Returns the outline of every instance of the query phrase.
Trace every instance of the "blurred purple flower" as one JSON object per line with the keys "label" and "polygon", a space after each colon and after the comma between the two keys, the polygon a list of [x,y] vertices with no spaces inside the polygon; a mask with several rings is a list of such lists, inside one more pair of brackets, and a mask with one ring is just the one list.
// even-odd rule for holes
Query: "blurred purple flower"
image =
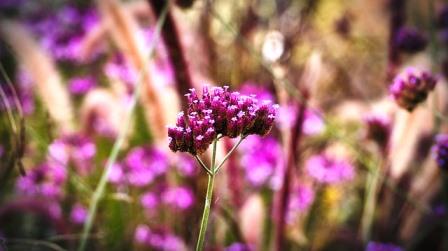
{"label": "blurred purple flower", "polygon": [[331,157],[324,154],[318,155],[313,155],[306,161],[305,168],[308,174],[319,182],[326,184],[336,184],[344,181],[351,180],[354,176],[354,168],[348,161]]}
{"label": "blurred purple flower", "polygon": [[64,167],[60,165],[53,164],[45,163],[28,170],[26,176],[21,176],[17,179],[16,184],[16,188],[19,193],[24,195],[31,196],[40,196],[52,200],[56,200],[61,198],[63,194],[63,185],[66,179],[66,171]]}
{"label": "blurred purple flower", "polygon": [[80,95],[85,94],[94,87],[95,87],[96,83],[95,79],[93,77],[89,76],[84,76],[82,77],[78,77],[72,78],[69,82],[69,90],[72,94],[76,95]]}
{"label": "blurred purple flower", "polygon": [[82,205],[80,203],[76,203],[72,208],[70,215],[70,221],[76,224],[83,224],[87,218],[88,214],[88,210]]}
{"label": "blurred purple flower", "polygon": [[271,179],[275,173],[276,169],[283,165],[282,150],[280,143],[275,138],[271,137],[259,138],[261,137],[248,137],[240,147],[240,151],[243,153],[240,161],[241,165],[245,170],[246,178],[252,186],[259,187],[266,185],[272,181]]}
{"label": "blurred purple flower", "polygon": [[157,207],[159,203],[159,199],[157,195],[155,193],[151,192],[147,192],[141,196],[140,201],[141,205],[146,209],[150,209],[151,210]]}
{"label": "blurred purple flower", "polygon": [[48,149],[49,161],[58,164],[66,166],[72,163],[79,174],[84,175],[89,174],[93,167],[93,162],[96,152],[96,147],[93,141],[91,141],[88,137],[78,134],[74,134],[70,135],[67,135],[55,140],[49,145]]}
{"label": "blurred purple flower", "polygon": [[380,147],[384,148],[388,145],[389,138],[391,131],[391,122],[389,117],[384,114],[369,114],[363,118],[367,126],[367,129],[366,138],[375,141]]}
{"label": "blurred purple flower", "polygon": [[420,103],[426,100],[428,93],[434,89],[437,82],[437,80],[434,76],[427,72],[421,71],[411,67],[408,67],[400,74],[394,79],[389,91],[392,96],[395,100],[399,106],[409,111],[411,111]]}
{"label": "blurred purple flower", "polygon": [[243,83],[240,89],[240,93],[247,96],[254,95],[256,99],[263,100],[274,100],[274,95],[266,88],[265,87],[255,83],[249,81],[244,83]]}
{"label": "blurred purple flower", "polygon": [[416,53],[420,51],[424,50],[427,44],[427,38],[415,28],[407,27],[401,27],[398,31],[395,37],[395,41],[396,47],[397,48],[403,52],[408,53]]}
{"label": "blurred purple flower", "polygon": [[293,210],[305,211],[312,203],[314,200],[314,195],[315,197],[314,191],[311,187],[304,185],[299,185],[293,192],[292,197],[291,195],[290,208]]}
{"label": "blurred purple flower", "polygon": [[448,134],[440,134],[436,136],[435,140],[435,144],[432,149],[433,152],[438,166],[442,169],[444,170],[448,170]]}
{"label": "blurred purple flower", "polygon": [[[311,109],[306,109],[305,114],[303,125],[303,134],[310,136],[320,134],[325,128],[325,124],[321,116],[318,112]],[[280,106],[278,114],[278,118],[277,123],[279,127],[286,130],[291,129],[294,125],[297,119],[298,107],[295,105],[288,105],[284,106]]]}
{"label": "blurred purple flower", "polygon": [[83,38],[88,32],[98,21],[98,15],[94,9],[84,8],[81,9],[71,5],[67,5],[53,13],[37,14],[35,18],[28,19],[28,25],[31,29],[39,38],[42,45],[58,60],[79,62],[83,59],[79,58],[80,52],[80,45]]}
{"label": "blurred purple flower", "polygon": [[193,192],[189,188],[180,186],[178,187],[170,187],[165,190],[162,195],[162,199],[164,203],[172,207],[177,209],[184,210],[188,209],[194,204],[195,200]]}
{"label": "blurred purple flower", "polygon": [[267,100],[260,102],[252,96],[244,96],[237,92],[229,92],[227,86],[223,87],[215,87],[210,90],[205,85],[201,99],[199,98],[195,90],[191,89],[189,94],[186,94],[188,101],[188,114],[179,113],[176,125],[168,127],[169,146],[172,151],[188,152],[194,155],[200,154],[206,151],[209,146],[218,134],[232,138],[242,135],[245,136],[252,134],[265,135],[270,131],[273,125],[275,117],[277,105],[273,105]]}
{"label": "blurred purple flower", "polygon": [[131,91],[137,81],[138,77],[137,73],[126,60],[122,54],[115,54],[104,66],[103,70],[106,76],[111,79],[116,79],[122,81]]}
{"label": "blurred purple flower", "polygon": [[175,156],[177,156],[175,165],[180,174],[186,177],[191,177],[195,176],[198,172],[199,170],[197,167],[195,160],[190,155],[184,154],[179,154]]}
{"label": "blurred purple flower", "polygon": [[239,242],[235,243],[234,243],[229,246],[225,248],[225,251],[250,251],[255,250],[249,246],[243,243],[237,243]]}
{"label": "blurred purple flower", "polygon": [[153,248],[154,250],[177,251],[186,250],[186,247],[183,241],[178,237],[165,231],[153,231],[146,225],[141,224],[137,226],[134,234],[134,238],[137,243]]}
{"label": "blurred purple flower", "polygon": [[156,148],[144,146],[140,146],[132,149],[127,155],[124,161],[124,175],[127,181],[130,185],[139,186],[137,187],[145,186],[149,184],[157,177],[165,173],[168,168],[168,160],[166,155],[160,150]]}
{"label": "blurred purple flower", "polygon": [[370,241],[367,245],[365,251],[402,251],[404,250],[400,247],[392,244],[388,244],[384,243],[374,242]]}

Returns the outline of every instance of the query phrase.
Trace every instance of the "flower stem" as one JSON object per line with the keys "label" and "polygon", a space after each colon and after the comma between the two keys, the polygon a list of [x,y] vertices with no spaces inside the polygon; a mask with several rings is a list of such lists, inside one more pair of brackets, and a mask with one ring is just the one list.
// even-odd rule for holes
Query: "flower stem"
{"label": "flower stem", "polygon": [[207,189],[204,207],[203,214],[201,222],[199,235],[196,247],[196,251],[202,251],[204,247],[205,234],[206,232],[208,221],[209,216],[213,190],[214,180],[214,175],[208,175],[208,180]]}
{"label": "flower stem", "polygon": [[223,159],[219,165],[215,168],[213,170],[215,174],[216,174],[223,165],[225,162],[234,151],[241,143],[245,138],[244,136],[241,136],[239,140],[231,149]]}

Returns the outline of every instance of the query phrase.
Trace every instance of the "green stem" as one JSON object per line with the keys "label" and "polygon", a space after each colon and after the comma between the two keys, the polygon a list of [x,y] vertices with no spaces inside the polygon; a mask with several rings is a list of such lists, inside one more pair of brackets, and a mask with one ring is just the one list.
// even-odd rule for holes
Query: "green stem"
{"label": "green stem", "polygon": [[209,175],[213,175],[212,171],[208,168],[207,167],[203,161],[198,157],[200,156],[195,155],[195,158],[200,165]]}
{"label": "green stem", "polygon": [[245,137],[243,136],[241,136],[239,140],[232,148],[223,159],[219,165],[215,168],[213,169],[215,174],[216,174],[223,165],[225,162],[234,151],[241,143],[243,141]]}
{"label": "green stem", "polygon": [[199,235],[196,247],[196,251],[202,251],[204,247],[205,234],[206,232],[208,221],[209,216],[210,212],[210,208],[212,200],[213,187],[214,183],[214,175],[208,175],[208,182],[206,195],[204,207],[203,214],[201,222]]}
{"label": "green stem", "polygon": [[375,211],[376,201],[378,188],[380,184],[380,174],[382,165],[377,165],[379,166],[374,167],[372,172],[367,173],[366,196],[364,203],[364,209],[362,218],[361,222],[361,226],[362,240],[366,243],[370,240],[372,224],[373,222]]}

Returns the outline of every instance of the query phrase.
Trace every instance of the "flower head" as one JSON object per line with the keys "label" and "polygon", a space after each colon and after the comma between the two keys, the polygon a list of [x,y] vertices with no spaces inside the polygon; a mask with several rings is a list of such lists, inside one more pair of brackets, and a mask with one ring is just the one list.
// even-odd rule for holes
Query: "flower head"
{"label": "flower head", "polygon": [[433,152],[435,156],[437,163],[440,168],[444,170],[448,170],[448,134],[441,134],[437,135],[435,140],[436,142],[433,148]]}
{"label": "flower head", "polygon": [[188,108],[186,113],[183,112],[179,113],[176,125],[168,127],[169,145],[170,149],[174,151],[188,152],[194,155],[200,154],[206,151],[208,147],[218,135],[227,136],[231,138],[253,134],[265,136],[271,130],[275,118],[277,105],[273,105],[269,100],[259,101],[253,96],[242,95],[237,92],[230,92],[227,87],[215,87],[210,90],[204,86],[202,96],[203,97],[199,97],[194,89],[190,89],[190,93],[186,94],[188,101]]}
{"label": "flower head", "polygon": [[18,192],[24,195],[31,196],[39,196],[44,197],[50,199],[56,200],[61,198],[63,194],[63,185],[66,179],[66,170],[62,166],[48,163],[44,163],[28,171],[26,176],[20,176],[16,183],[16,188]]}
{"label": "flower head", "polygon": [[397,33],[395,37],[395,44],[398,49],[404,52],[409,53],[416,53],[420,51],[424,50],[427,44],[427,40],[425,36],[418,31],[417,29],[408,27],[402,27]]}
{"label": "flower head", "polygon": [[315,178],[319,182],[329,184],[334,184],[342,182],[347,180],[351,180],[354,176],[354,169],[352,165],[348,161],[331,157],[324,154],[319,155],[314,155],[308,159],[305,165],[306,170],[311,177]]}
{"label": "flower head", "polygon": [[408,67],[403,73],[399,75],[394,79],[392,84],[389,90],[392,96],[395,100],[399,106],[409,111],[411,111],[420,103],[426,100],[428,93],[434,89],[437,82],[436,78],[428,72],[420,71],[414,68]]}
{"label": "flower head", "polygon": [[376,114],[368,114],[364,119],[365,122],[367,126],[367,129],[366,138],[375,141],[378,145],[382,147],[386,147],[387,143],[388,143],[391,130],[391,123],[390,118],[384,115]]}

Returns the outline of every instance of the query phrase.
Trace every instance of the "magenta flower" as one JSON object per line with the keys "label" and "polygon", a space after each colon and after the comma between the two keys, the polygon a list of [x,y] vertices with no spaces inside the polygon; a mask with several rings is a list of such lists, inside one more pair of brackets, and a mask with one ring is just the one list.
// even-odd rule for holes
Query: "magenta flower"
{"label": "magenta flower", "polygon": [[159,203],[159,199],[157,195],[155,193],[151,192],[147,192],[140,197],[140,204],[146,209],[151,210],[157,207]]}
{"label": "magenta flower", "polygon": [[191,89],[189,94],[186,94],[189,106],[186,114],[183,112],[179,113],[176,125],[168,127],[169,146],[172,151],[188,152],[194,155],[200,154],[206,151],[208,147],[218,135],[226,136],[233,138],[240,136],[244,137],[251,134],[266,135],[271,129],[274,122],[277,105],[273,105],[267,100],[260,102],[252,96],[246,96],[236,92],[230,92],[227,86],[223,87],[213,87],[209,93],[208,87],[204,87],[202,97],[199,97],[194,89]]}
{"label": "magenta flower", "polygon": [[162,197],[163,202],[168,205],[176,209],[185,210],[189,208],[194,204],[195,200],[193,192],[188,188],[186,187],[170,187],[165,191],[163,192]]}
{"label": "magenta flower", "polygon": [[162,175],[167,171],[169,163],[166,155],[160,150],[152,147],[144,146],[140,146],[132,149],[127,155],[122,163],[117,163],[112,167],[110,176],[109,177],[109,181],[118,185],[123,185],[127,184],[138,187],[142,187],[150,184],[158,177]]}
{"label": "magenta flower", "polygon": [[281,145],[275,138],[271,137],[262,138],[258,137],[248,137],[241,146],[240,151],[243,153],[240,162],[245,169],[246,178],[252,186],[259,187],[266,185],[272,182],[272,179],[278,169],[284,164],[282,156],[283,156]]}
{"label": "magenta flower", "polygon": [[38,196],[46,198],[52,200],[57,200],[61,198],[63,194],[63,185],[66,180],[66,172],[65,168],[60,165],[52,164],[48,163],[44,163],[30,170],[28,170],[26,176],[20,176],[16,182],[16,188],[19,193],[24,195],[31,196]]}
{"label": "magenta flower", "polygon": [[399,75],[394,79],[392,84],[389,89],[390,93],[395,100],[398,105],[406,110],[411,111],[420,103],[426,100],[428,93],[434,89],[437,82],[437,79],[428,72],[420,71],[414,68],[407,68]]}
{"label": "magenta flower", "polygon": [[69,91],[74,95],[80,95],[85,94],[90,90],[95,87],[96,83],[95,79],[93,77],[89,76],[85,76],[81,77],[77,77],[73,78],[69,81]]}
{"label": "magenta flower", "polygon": [[70,164],[73,164],[77,172],[82,175],[87,175],[92,171],[94,158],[96,153],[96,147],[94,143],[90,138],[77,134],[73,134],[71,135],[67,135],[55,140],[50,144],[48,148],[48,152],[49,162],[53,162],[60,165],[67,166]]}
{"label": "magenta flower", "polygon": [[88,211],[84,206],[79,203],[76,203],[72,208],[70,215],[70,221],[76,224],[83,224],[87,218],[88,212]]}
{"label": "magenta flower", "polygon": [[344,181],[351,180],[354,176],[354,169],[352,165],[348,161],[334,158],[323,154],[315,155],[309,158],[305,164],[305,168],[308,174],[319,182],[326,184],[336,184]]}
{"label": "magenta flower", "polygon": [[432,149],[433,152],[435,156],[436,161],[439,167],[444,170],[448,170],[448,134],[440,134],[436,136],[435,140],[436,142]]}

